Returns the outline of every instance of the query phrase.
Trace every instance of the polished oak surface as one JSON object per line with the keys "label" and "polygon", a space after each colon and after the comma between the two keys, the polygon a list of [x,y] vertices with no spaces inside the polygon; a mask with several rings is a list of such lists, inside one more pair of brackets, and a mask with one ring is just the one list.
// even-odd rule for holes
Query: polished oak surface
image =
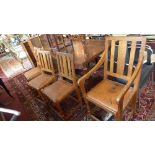
{"label": "polished oak surface", "polygon": [[106,41],[102,40],[87,40],[83,42],[79,40],[75,40],[74,42],[73,40],[73,46],[69,46],[65,49],[61,49],[60,52],[73,53],[74,55],[74,61],[75,69],[80,69],[84,67],[85,67],[85,65],[93,60],[99,56],[99,54],[103,52],[104,50],[104,42]]}

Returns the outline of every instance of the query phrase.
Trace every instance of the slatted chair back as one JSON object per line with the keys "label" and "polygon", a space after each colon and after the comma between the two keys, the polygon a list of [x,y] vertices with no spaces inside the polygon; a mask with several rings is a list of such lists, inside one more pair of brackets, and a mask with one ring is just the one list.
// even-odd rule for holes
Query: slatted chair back
{"label": "slatted chair back", "polygon": [[55,75],[55,73],[53,65],[52,55],[50,51],[47,51],[40,49],[41,50],[37,49],[37,55],[41,70],[46,72],[53,73],[51,74]]}
{"label": "slatted chair back", "polygon": [[38,37],[34,37],[30,39],[31,43],[32,43],[33,47],[38,48],[43,48],[42,44],[39,37],[37,36]]}
{"label": "slatted chair back", "polygon": [[[136,47],[138,43],[140,45],[138,45],[139,47],[138,63],[137,65],[143,61],[140,60],[142,60],[144,56],[145,46],[146,41],[145,37],[119,37],[115,36],[117,37],[106,37],[105,42],[105,54],[106,58],[104,66],[104,76],[106,79],[108,75],[109,76],[120,78],[124,80],[129,80],[133,74],[135,66],[134,62],[136,57]],[[125,71],[126,59],[128,62],[127,74]],[[129,49],[129,45],[130,47],[130,52]],[[128,60],[127,59],[128,56]]]}
{"label": "slatted chair back", "polygon": [[67,53],[58,52],[56,55],[57,59],[58,69],[60,77],[68,79],[74,82],[76,81],[75,70],[73,60],[73,54]]}

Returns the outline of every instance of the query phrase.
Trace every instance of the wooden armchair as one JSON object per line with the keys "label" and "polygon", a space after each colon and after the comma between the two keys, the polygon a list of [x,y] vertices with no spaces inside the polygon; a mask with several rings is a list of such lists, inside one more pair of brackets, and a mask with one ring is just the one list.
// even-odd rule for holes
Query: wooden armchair
{"label": "wooden armchair", "polygon": [[[118,120],[123,120],[123,112],[128,105],[131,104],[133,114],[135,112],[136,108],[136,99],[138,91],[140,78],[141,77],[141,73],[143,62],[144,53],[146,40],[144,37],[106,37],[105,42],[105,50],[101,58],[97,64],[86,74],[78,80],[78,83],[81,89],[83,96],[85,102],[87,106],[89,116],[96,120],[100,120],[93,115],[92,115],[90,110],[89,103],[90,102],[91,102],[103,109],[114,114],[117,121]],[[87,79],[103,65],[104,63],[104,79],[93,88],[87,92],[86,93],[85,84],[85,80]],[[127,74],[124,74],[127,48],[127,43],[131,43],[131,48],[129,61],[128,70]],[[139,57],[137,65],[134,68],[133,64],[135,57],[136,46],[137,42],[141,44]],[[113,80],[113,78],[118,78],[128,81],[125,85],[120,83]],[[116,44],[119,45],[117,50],[115,50]],[[117,61],[117,63],[114,62]]]}
{"label": "wooden armchair", "polygon": [[81,99],[80,92],[78,87],[77,80],[75,74],[75,72],[73,60],[73,55],[68,53],[62,53],[60,52],[56,54],[57,58],[58,69],[59,73],[59,78],[57,81],[50,85],[44,88],[41,92],[49,99],[53,102],[56,109],[63,117],[66,116],[62,109],[60,105],[63,100],[70,96],[71,98],[71,95],[75,90],[78,98],[78,102],[80,103],[82,102]]}
{"label": "wooden armchair", "polygon": [[49,85],[56,80],[55,71],[53,66],[52,55],[50,51],[39,50],[37,51],[38,57],[38,59],[42,73],[38,76],[28,82],[28,85],[33,88],[37,90],[40,94],[40,90],[45,87]]}

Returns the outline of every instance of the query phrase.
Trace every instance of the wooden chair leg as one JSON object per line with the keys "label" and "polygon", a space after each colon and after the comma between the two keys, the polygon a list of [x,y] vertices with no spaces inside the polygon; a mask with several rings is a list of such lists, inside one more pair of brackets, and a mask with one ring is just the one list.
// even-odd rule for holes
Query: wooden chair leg
{"label": "wooden chair leg", "polygon": [[115,120],[118,121],[123,121],[123,113],[121,112],[117,112],[115,116]]}
{"label": "wooden chair leg", "polygon": [[76,89],[76,92],[79,103],[82,105],[82,101],[81,94],[79,90],[80,89]]}
{"label": "wooden chair leg", "polygon": [[87,115],[90,116],[91,116],[91,112],[88,100],[87,101],[84,97],[84,102],[86,103],[87,109]]}
{"label": "wooden chair leg", "polygon": [[136,104],[137,96],[137,92],[133,97],[132,101],[131,106],[133,113],[133,115],[136,111]]}
{"label": "wooden chair leg", "polygon": [[123,109],[122,111],[123,107],[123,102],[122,104],[123,101],[123,99],[120,103],[120,105],[118,105],[118,110],[115,116],[115,120],[118,121],[123,121]]}
{"label": "wooden chair leg", "polygon": [[57,110],[63,118],[64,116],[65,118],[65,114],[60,105],[62,103],[58,102],[55,104],[56,111]]}
{"label": "wooden chair leg", "polygon": [[38,94],[43,102],[45,99],[43,95],[39,89]]}

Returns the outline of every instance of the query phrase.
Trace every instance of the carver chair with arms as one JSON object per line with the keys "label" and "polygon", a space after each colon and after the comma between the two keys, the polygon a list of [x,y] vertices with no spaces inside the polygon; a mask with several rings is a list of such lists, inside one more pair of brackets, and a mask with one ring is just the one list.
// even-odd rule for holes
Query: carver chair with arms
{"label": "carver chair with arms", "polygon": [[[139,83],[141,75],[145,46],[146,41],[145,37],[106,37],[105,42],[105,50],[100,60],[99,61],[89,72],[79,79],[78,83],[81,89],[83,96],[85,102],[87,106],[89,116],[96,120],[100,120],[98,118],[91,114],[89,103],[90,102],[103,109],[114,114],[116,120],[123,120],[123,113],[126,107],[130,104],[132,109],[133,114],[134,113],[136,109],[136,98],[138,93]],[[86,79],[89,79],[93,73],[97,71],[103,64],[104,66],[104,76],[103,74],[104,79],[94,87],[88,91],[86,91],[85,84]],[[125,72],[125,68],[126,54],[128,50],[127,46],[129,42],[131,44],[131,48],[128,69],[128,73],[123,73]],[[140,50],[138,61],[138,63],[134,67],[134,62],[136,50],[136,44],[140,44],[141,45]],[[114,80],[112,80],[116,78],[119,78],[127,81],[127,83],[125,84],[120,83]],[[118,45],[118,50],[115,49],[116,45]]]}

